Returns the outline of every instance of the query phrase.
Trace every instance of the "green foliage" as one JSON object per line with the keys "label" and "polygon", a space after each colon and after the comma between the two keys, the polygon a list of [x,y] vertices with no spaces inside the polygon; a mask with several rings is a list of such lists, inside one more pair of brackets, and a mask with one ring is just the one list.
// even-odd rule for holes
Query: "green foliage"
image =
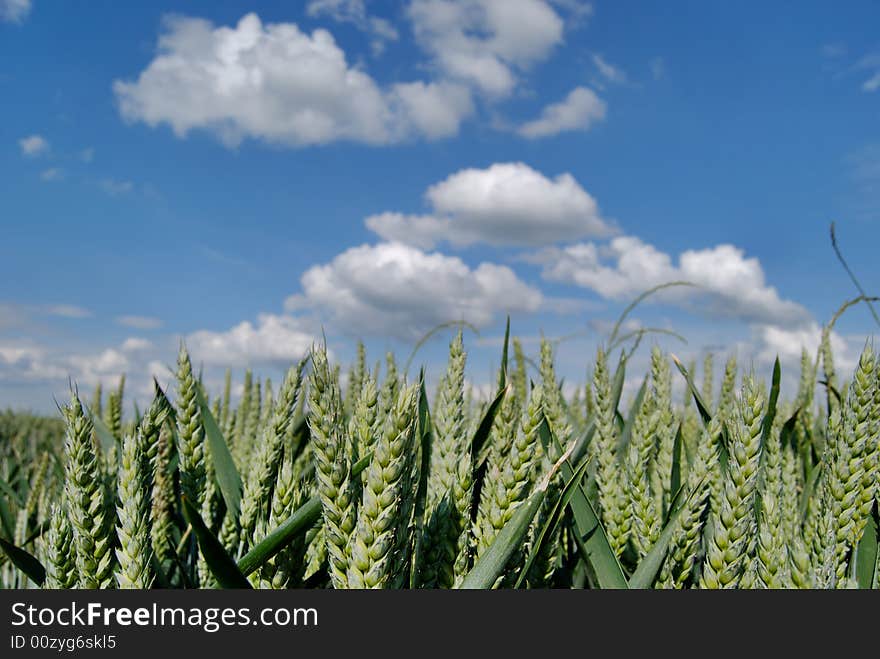
{"label": "green foliage", "polygon": [[[340,588],[569,587],[612,588],[876,588],[880,473],[880,368],[872,348],[866,345],[853,374],[835,368],[827,331],[815,359],[804,353],[793,397],[780,396],[778,365],[767,384],[750,372],[739,387],[734,357],[716,374],[712,355],[705,357],[699,387],[681,361],[655,347],[640,390],[629,394],[633,367],[625,349],[615,367],[604,347],[587,368],[590,383],[567,386],[557,378],[552,341],[544,341],[532,357],[514,336],[508,370],[506,345],[496,389],[487,399],[467,384],[465,343],[459,331],[451,338],[447,368],[435,378],[410,382],[389,353],[384,371],[370,369],[361,344],[341,386],[339,366],[322,346],[291,368],[278,389],[248,370],[241,396],[237,396],[231,372],[213,398],[194,373],[188,353],[181,347],[173,396],[159,389],[132,419],[122,414],[123,381],[103,395],[99,386],[86,410],[75,391],[59,419],[0,412],[0,586],[61,588],[170,587]],[[670,358],[684,378],[671,375]],[[816,397],[818,385],[833,393]]]}

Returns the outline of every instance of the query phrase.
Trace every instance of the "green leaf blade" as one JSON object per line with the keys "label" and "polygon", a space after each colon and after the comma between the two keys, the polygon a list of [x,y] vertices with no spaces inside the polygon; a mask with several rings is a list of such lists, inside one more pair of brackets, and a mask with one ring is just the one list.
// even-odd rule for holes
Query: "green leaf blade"
{"label": "green leaf blade", "polygon": [[46,578],[46,573],[45,569],[38,559],[25,550],[18,547],[2,538],[0,538],[0,546],[9,558],[11,562],[39,587],[42,587]]}
{"label": "green leaf blade", "polygon": [[242,481],[222,433],[208,406],[203,393],[199,387],[198,392],[198,401],[208,444],[214,467],[215,477],[228,512],[235,520],[239,519],[242,493]]}

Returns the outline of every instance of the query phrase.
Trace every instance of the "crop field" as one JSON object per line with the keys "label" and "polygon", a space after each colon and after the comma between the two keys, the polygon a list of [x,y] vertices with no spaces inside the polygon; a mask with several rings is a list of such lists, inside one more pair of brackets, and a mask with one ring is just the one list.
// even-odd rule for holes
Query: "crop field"
{"label": "crop field", "polygon": [[[615,2],[611,0],[382,0],[66,2],[0,0],[0,595],[26,608],[47,602],[188,601],[249,605],[246,589],[295,591],[259,599],[322,609],[323,632],[359,644],[378,629],[436,639],[439,619],[425,608],[344,607],[363,595],[322,595],[324,590],[477,591],[473,597],[515,600],[526,590],[532,606],[449,608],[451,631],[473,618],[480,628],[554,629],[554,643],[580,624],[582,601],[558,614],[534,598],[565,599],[564,590],[879,590],[880,586],[880,59],[880,2]],[[55,611],[9,624],[12,650],[132,631],[135,644],[147,636],[123,621],[65,626]],[[242,616],[217,643],[228,654],[243,628],[291,646],[297,615],[290,625]],[[151,617],[152,634],[214,631]],[[716,629],[671,606],[677,630]],[[545,641],[541,634],[509,634],[512,643]]]}
{"label": "crop field", "polygon": [[[344,378],[319,344],[275,386],[246,372],[243,396],[233,406],[228,375],[225,391],[206,391],[183,344],[178,355],[176,382],[136,415],[124,415],[124,379],[112,392],[72,390],[57,419],[7,413],[0,417],[1,585],[8,588],[662,588],[877,588],[880,475],[880,366],[872,346],[866,345],[853,373],[835,371],[828,326],[817,355],[803,353],[798,392],[788,400],[781,397],[779,361],[771,373],[738,372],[736,360],[708,357],[698,369],[655,347],[650,349],[650,367],[635,395],[621,396],[630,354],[613,335],[590,359],[591,382],[566,397],[554,366],[554,344],[544,340],[534,361],[524,355],[521,341],[506,334],[495,396],[483,401],[465,385],[466,347],[461,331],[450,340],[447,367],[430,398],[423,373],[406,379],[391,353],[373,365],[362,346]],[[673,399],[673,379],[681,378],[684,394]],[[715,370],[722,371],[720,391],[712,390]]]}

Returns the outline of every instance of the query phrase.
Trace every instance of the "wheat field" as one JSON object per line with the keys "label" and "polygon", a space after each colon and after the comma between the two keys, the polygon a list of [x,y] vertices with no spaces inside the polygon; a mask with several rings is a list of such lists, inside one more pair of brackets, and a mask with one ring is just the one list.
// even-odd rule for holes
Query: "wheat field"
{"label": "wheat field", "polygon": [[466,348],[461,331],[450,340],[447,366],[429,398],[425,373],[406,377],[391,353],[372,367],[362,344],[345,377],[321,345],[292,367],[277,388],[247,371],[241,400],[231,403],[231,374],[221,392],[206,391],[184,346],[180,348],[174,385],[164,392],[156,382],[154,400],[141,412],[124,416],[125,380],[105,395],[99,387],[88,396],[73,388],[57,419],[7,413],[0,417],[0,545],[0,585],[6,588],[707,588],[877,588],[880,478],[880,364],[867,344],[853,373],[836,372],[827,327],[817,355],[803,354],[797,394],[781,398],[779,360],[771,373],[739,372],[732,356],[723,365],[709,354],[699,369],[653,346],[649,366],[635,395],[622,396],[624,379],[643,376],[627,371],[630,356],[613,337],[587,360],[588,383],[573,390],[562,386],[554,367],[554,345],[545,339],[533,361],[524,354],[520,340],[505,338],[495,396],[483,401],[465,384]]}

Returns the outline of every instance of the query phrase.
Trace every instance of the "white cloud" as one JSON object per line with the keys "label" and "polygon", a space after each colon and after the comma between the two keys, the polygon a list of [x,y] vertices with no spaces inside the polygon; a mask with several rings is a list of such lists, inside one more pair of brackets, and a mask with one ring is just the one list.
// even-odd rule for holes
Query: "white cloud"
{"label": "white cloud", "polygon": [[590,89],[583,87],[576,87],[566,97],[563,101],[548,105],[543,109],[539,118],[521,125],[517,131],[522,136],[528,138],[538,138],[556,135],[562,132],[577,130],[588,130],[594,122],[604,119],[606,114],[606,104]]}
{"label": "white cloud", "polygon": [[62,180],[64,177],[64,172],[61,168],[49,168],[41,172],[40,179],[45,182],[52,182]]}
{"label": "white cloud", "polygon": [[151,349],[154,345],[149,340],[137,337],[129,337],[123,343],[120,349],[124,352],[140,352]]}
{"label": "white cloud", "polygon": [[386,41],[397,41],[399,37],[398,32],[388,20],[367,14],[365,0],[310,0],[305,11],[310,17],[327,16],[339,22],[349,23],[371,36],[371,44],[374,54],[378,55],[383,51]]}
{"label": "white cloud", "polygon": [[339,328],[351,334],[389,335],[411,340],[444,321],[465,320],[479,327],[486,326],[504,311],[534,312],[541,306],[542,297],[539,291],[521,281],[509,267],[484,262],[472,270],[460,258],[427,252],[399,243],[381,243],[350,248],[327,264],[313,267],[304,273],[301,279],[303,293],[289,299],[285,305],[289,310],[307,308],[330,317]]}
{"label": "white cloud", "polygon": [[146,330],[157,329],[161,327],[163,323],[160,319],[146,316],[130,315],[124,315],[116,318],[115,322],[120,325],[136,329]]}
{"label": "white cloud", "polygon": [[110,178],[104,178],[99,183],[100,187],[110,196],[118,196],[128,194],[134,189],[134,185],[131,181],[125,180],[118,180]]}
{"label": "white cloud", "polygon": [[410,215],[394,212],[384,212],[379,214],[371,215],[365,219],[365,226],[385,240],[401,242],[423,249],[431,249],[440,240],[444,239],[452,232],[451,221],[445,218],[440,218],[430,215]]}
{"label": "white cloud", "polygon": [[10,365],[22,362],[26,360],[33,360],[40,359],[45,352],[32,346],[21,346],[0,344],[0,361],[7,365]]}
{"label": "white cloud", "polygon": [[398,116],[403,118],[405,131],[424,135],[428,140],[457,135],[462,120],[473,113],[473,105],[469,90],[461,85],[445,82],[433,83],[413,82],[393,85],[391,96],[393,105],[399,108]]}
{"label": "white cloud", "polygon": [[666,63],[664,58],[659,56],[651,59],[650,66],[651,73],[654,80],[660,80],[666,76]]}
{"label": "white cloud", "polygon": [[52,316],[71,319],[81,319],[91,317],[92,312],[82,307],[69,304],[32,305],[21,305],[13,303],[0,303],[0,329],[7,328],[24,328],[29,326],[33,316]]}
{"label": "white cloud", "polygon": [[867,93],[872,93],[880,89],[880,53],[875,52],[862,56],[853,66],[853,70],[860,72],[867,71],[870,76],[862,82],[861,89]]}
{"label": "white cloud", "polygon": [[581,243],[559,248],[547,248],[528,260],[544,265],[543,275],[546,279],[574,284],[594,290],[602,297],[616,299],[629,297],[657,284],[678,279],[676,271],[669,256],[633,237],[621,236],[613,240],[606,251],[611,260],[616,262],[609,265],[603,264],[602,253],[599,246],[594,243]]}
{"label": "white cloud", "polygon": [[0,21],[15,23],[20,23],[25,19],[31,10],[32,5],[31,0],[0,0]]}
{"label": "white cloud", "polygon": [[[147,365],[146,371],[150,378],[156,378],[161,382],[171,382],[174,378],[174,373],[169,369],[169,365],[159,360],[150,360]],[[167,391],[167,387],[162,388]]]}
{"label": "white cloud", "polygon": [[405,215],[390,212],[371,216],[365,220],[366,226],[385,239],[408,243],[427,248],[444,240],[460,246],[481,242],[496,245],[546,245],[565,240],[610,235],[614,229],[600,216],[597,203],[570,174],[564,173],[550,179],[523,163],[496,163],[485,169],[463,169],[429,188],[425,196],[434,210],[431,215]]}
{"label": "white cloud", "polygon": [[6,343],[0,343],[0,380],[27,381],[41,381],[66,377],[66,371],[48,361],[46,350],[40,347],[28,344]]}
{"label": "white cloud", "polygon": [[79,306],[64,304],[57,305],[51,305],[43,309],[44,313],[55,316],[76,319],[86,318],[91,316],[93,314],[88,310]]}
{"label": "white cloud", "polygon": [[[122,116],[129,121],[142,121],[151,126],[167,122],[179,138],[198,128],[214,133],[227,145],[236,146],[248,137],[286,146],[315,145],[344,140],[380,145],[420,136],[431,138],[450,134],[471,110],[470,100],[461,89],[414,84],[397,84],[384,91],[368,74],[352,66],[329,32],[320,28],[307,35],[293,23],[263,24],[255,13],[244,16],[235,27],[216,27],[207,20],[179,17],[167,18],[158,45],[159,52],[135,81],[114,81],[114,89]],[[428,109],[430,102],[444,107]]]}
{"label": "white cloud", "polygon": [[781,298],[775,288],[767,285],[761,265],[757,258],[747,258],[742,250],[729,244],[698,250],[688,250],[680,254],[676,265],[669,255],[635,237],[621,235],[602,247],[592,243],[582,243],[559,248],[548,248],[528,259],[543,265],[543,277],[549,280],[566,282],[594,290],[602,297],[621,300],[631,298],[654,286],[671,281],[689,281],[700,288],[675,288],[661,293],[658,297],[685,307],[693,306],[716,315],[738,318],[746,321],[789,326],[807,321],[810,315],[801,305]]}
{"label": "white cloud", "polygon": [[866,92],[872,92],[877,91],[880,87],[880,71],[864,82],[862,86],[862,90]]}
{"label": "white cloud", "polygon": [[30,381],[61,381],[69,378],[76,383],[91,385],[101,382],[108,383],[117,381],[119,377],[129,369],[130,363],[127,357],[119,349],[109,348],[95,354],[78,354],[60,355],[51,353],[43,347],[30,345],[0,344],[0,379]]}
{"label": "white cloud", "polygon": [[821,48],[822,55],[827,58],[839,58],[845,56],[847,52],[846,44],[840,43],[826,43]]}
{"label": "white cloud", "polygon": [[470,84],[490,95],[503,96],[511,92],[516,82],[516,72],[546,58],[555,46],[562,42],[564,22],[545,0],[413,0],[407,12],[413,24],[416,41],[432,56],[435,66],[444,76]]}
{"label": "white cloud", "polygon": [[266,364],[286,364],[300,359],[309,349],[316,339],[315,334],[307,329],[301,320],[292,316],[267,314],[259,314],[256,325],[246,320],[225,331],[221,332],[202,330],[190,334],[186,339],[187,347],[194,359],[213,365],[240,366],[259,363]]}
{"label": "white cloud", "polygon": [[50,149],[49,142],[41,135],[35,134],[23,138],[18,141],[21,152],[24,156],[33,158],[48,153]]}
{"label": "white cloud", "polygon": [[[747,351],[760,363],[771,365],[778,355],[782,368],[783,380],[792,394],[796,390],[802,349],[806,350],[815,367],[822,329],[814,320],[799,327],[789,328],[771,325],[759,325],[754,327],[752,340],[745,345]],[[859,358],[867,337],[863,335],[844,336],[833,330],[829,338],[834,359],[834,366],[839,382],[850,380],[858,364]],[[825,379],[820,367],[818,380]],[[819,384],[820,390],[824,391]]]}
{"label": "white cloud", "polygon": [[606,60],[599,54],[593,54],[592,60],[600,75],[606,80],[612,83],[619,84],[624,84],[629,81],[626,73],[621,69],[613,65]]}
{"label": "white cloud", "polygon": [[[758,357],[765,363],[772,362],[778,354],[781,362],[793,365],[799,363],[802,350],[806,348],[812,359],[816,356],[821,338],[822,329],[815,321],[800,327],[792,328],[786,328],[770,325],[763,325],[756,328],[758,351]],[[830,337],[833,355],[837,356],[846,353],[846,343],[839,334],[833,331]]]}
{"label": "white cloud", "polygon": [[129,369],[130,364],[127,356],[120,350],[113,348],[108,348],[97,354],[91,355],[74,355],[69,357],[67,361],[75,380],[80,383],[93,384],[100,382],[114,382]]}
{"label": "white cloud", "polygon": [[580,20],[593,16],[594,10],[592,3],[581,0],[550,0],[551,4],[558,6],[572,14],[575,19]]}

